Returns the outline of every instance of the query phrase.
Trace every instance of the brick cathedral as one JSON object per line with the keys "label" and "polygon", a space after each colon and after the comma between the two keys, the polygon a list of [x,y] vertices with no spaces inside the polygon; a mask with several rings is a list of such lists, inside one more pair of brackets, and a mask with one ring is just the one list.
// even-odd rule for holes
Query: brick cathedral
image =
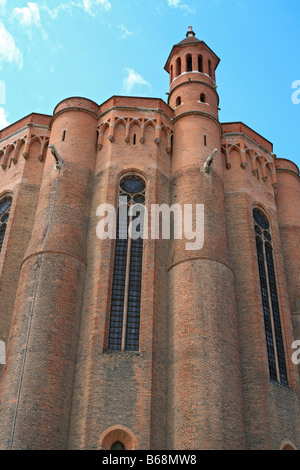
{"label": "brick cathedral", "polygon": [[[218,118],[219,102],[215,74],[220,58],[189,28],[186,37],[172,48],[164,69],[171,76],[167,102],[154,98],[114,96],[100,105],[86,98],[74,97],[65,99],[56,106],[52,115],[31,114],[0,131],[0,287],[0,338],[6,347],[6,360],[2,367],[0,389],[0,449],[142,449],[146,450],[227,449],[300,449],[299,398],[299,369],[292,359],[294,340],[300,340],[300,181],[298,168],[291,160],[275,156],[272,143],[242,122],[221,123]],[[98,239],[97,230],[99,205],[107,203],[117,207],[120,194],[126,198],[128,210],[136,202],[148,207],[154,204],[204,205],[204,244],[199,250],[187,250],[183,238],[162,239],[121,237],[117,226],[115,239]]]}

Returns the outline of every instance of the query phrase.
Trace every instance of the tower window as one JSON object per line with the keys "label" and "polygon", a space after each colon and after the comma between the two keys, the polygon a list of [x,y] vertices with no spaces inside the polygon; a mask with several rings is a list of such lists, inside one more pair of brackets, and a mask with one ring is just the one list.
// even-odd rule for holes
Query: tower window
{"label": "tower window", "polygon": [[8,219],[12,201],[12,197],[4,197],[0,202],[0,253],[1,251],[4,239],[7,226]]}
{"label": "tower window", "polygon": [[179,95],[176,99],[176,107],[180,105],[181,103],[181,98]]}
{"label": "tower window", "polygon": [[212,76],[212,71],[211,62],[212,61],[208,60],[208,73],[211,78]]}
{"label": "tower window", "polygon": [[133,137],[133,145],[136,145],[136,134],[134,134]]}
{"label": "tower window", "polygon": [[192,70],[192,57],[189,53],[186,57],[186,70],[187,72],[191,72]]}
{"label": "tower window", "polygon": [[63,133],[62,137],[62,141],[65,141],[66,135],[66,130],[64,130]]}
{"label": "tower window", "polygon": [[[145,183],[143,179],[135,175],[127,175],[120,180],[119,191],[119,201],[120,201],[118,214],[117,235],[115,250],[114,270],[111,301],[110,324],[108,349],[117,350],[128,350],[137,351],[139,347],[140,312],[141,296],[142,266],[143,250],[143,227],[141,223],[136,222],[135,231],[135,237],[127,232],[132,229],[135,220],[141,216],[142,208],[145,203]],[[135,204],[139,204],[140,210],[135,212],[133,217],[131,209]]]}
{"label": "tower window", "polygon": [[173,65],[171,65],[170,74],[170,82],[174,81],[173,80]]}
{"label": "tower window", "polygon": [[206,102],[206,97],[204,93],[201,93],[200,97],[200,101],[204,103]]}
{"label": "tower window", "polygon": [[199,72],[203,72],[203,60],[201,55],[199,55],[198,58],[198,70]]}
{"label": "tower window", "polygon": [[176,61],[176,76],[179,76],[181,73],[181,59],[179,56]]}
{"label": "tower window", "polygon": [[204,146],[207,146],[207,137],[208,136],[204,135]]}
{"label": "tower window", "polygon": [[273,253],[272,236],[270,229],[270,224],[268,219],[264,213],[256,207],[253,211],[254,223],[256,238],[256,243],[258,264],[263,310],[267,351],[268,357],[269,371],[271,380],[287,385],[288,383],[283,340],[277,291]]}

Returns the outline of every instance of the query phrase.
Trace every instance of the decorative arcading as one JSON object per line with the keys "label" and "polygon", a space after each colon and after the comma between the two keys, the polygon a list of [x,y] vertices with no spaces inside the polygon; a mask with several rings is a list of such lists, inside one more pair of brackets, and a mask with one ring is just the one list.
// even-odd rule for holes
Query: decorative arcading
{"label": "decorative arcading", "polygon": [[[226,143],[222,144],[221,149],[225,157],[225,165],[227,170],[231,170],[230,155],[233,150],[237,151],[240,157],[240,164],[241,168],[245,169],[248,165],[247,156],[250,161],[251,171],[254,176],[259,179],[259,169],[261,173],[261,178],[263,182],[267,182],[269,178],[267,171],[268,169],[270,176],[270,180],[274,190],[277,188],[277,179],[274,161],[271,161],[251,147],[241,142],[236,142],[234,143]],[[276,157],[272,154],[272,159]]]}
{"label": "decorative arcading", "polygon": [[30,153],[30,149],[34,142],[38,142],[40,145],[40,149],[38,159],[40,162],[44,161],[46,154],[49,141],[49,137],[36,134],[33,132],[34,126],[33,124],[28,124],[27,129],[25,129],[23,134],[17,138],[14,142],[11,142],[5,145],[5,142],[2,142],[4,145],[0,150],[0,157],[1,167],[4,171],[8,168],[10,168],[12,163],[16,165],[19,159],[22,148],[23,150],[22,155],[24,159],[28,159]]}
{"label": "decorative arcading", "polygon": [[125,129],[125,142],[128,143],[132,141],[132,129],[134,125],[138,125],[140,132],[140,136],[139,140],[140,144],[145,144],[147,137],[147,127],[151,126],[154,130],[154,137],[153,141],[156,145],[160,145],[164,136],[167,143],[165,150],[169,154],[171,150],[171,141],[172,131],[170,127],[162,121],[160,113],[157,118],[153,119],[124,117],[117,117],[111,118],[100,124],[97,129],[98,135],[98,141],[97,145],[99,152],[103,149],[105,134],[108,128],[107,138],[111,143],[115,142],[115,131],[118,125],[123,125]]}

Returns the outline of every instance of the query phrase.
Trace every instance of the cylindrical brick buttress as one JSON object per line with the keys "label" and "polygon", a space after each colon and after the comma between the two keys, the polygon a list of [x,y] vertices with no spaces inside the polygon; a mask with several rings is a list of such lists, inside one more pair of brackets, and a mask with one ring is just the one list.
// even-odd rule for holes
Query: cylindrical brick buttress
{"label": "cylindrical brick buttress", "polygon": [[283,255],[287,279],[288,291],[293,323],[295,340],[300,340],[300,252],[299,248],[300,244],[300,183],[299,170],[293,162],[278,157],[275,162],[278,186],[278,191],[276,200],[277,206],[277,211],[280,230]]}
{"label": "cylindrical brick buttress", "polygon": [[96,127],[98,106],[89,100],[77,98],[70,98],[57,105],[53,116],[50,140],[63,160],[62,168],[56,168],[54,156],[48,150],[32,236],[22,265],[8,348],[8,361],[5,367],[1,390],[1,402],[0,425],[1,447],[7,449],[63,449],[67,448],[73,382],[86,262],[86,232],[96,151]]}
{"label": "cylindrical brick buttress", "polygon": [[[170,254],[169,275],[169,299],[170,309],[169,318],[168,449],[218,449],[243,448],[244,442],[241,381],[238,342],[234,274],[229,263],[226,234],[225,213],[225,203],[220,144],[220,125],[218,119],[218,99],[213,80],[204,73],[194,71],[177,76],[172,82],[169,102],[175,111],[172,163],[172,204],[179,204],[184,214],[186,204],[192,204],[195,217],[196,205],[204,205],[204,245],[199,249],[188,250],[185,237],[173,241]],[[187,48],[176,49],[170,63],[174,68],[180,55],[181,64],[185,64],[185,53],[192,54],[192,47],[200,50],[204,62],[216,60],[202,46],[197,43]],[[205,163],[215,148],[217,151],[209,170],[205,171]]]}

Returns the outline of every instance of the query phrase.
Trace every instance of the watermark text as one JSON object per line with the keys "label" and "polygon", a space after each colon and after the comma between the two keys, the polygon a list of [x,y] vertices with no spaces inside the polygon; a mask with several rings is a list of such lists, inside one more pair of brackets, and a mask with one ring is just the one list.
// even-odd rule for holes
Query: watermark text
{"label": "watermark text", "polygon": [[188,241],[185,246],[186,250],[202,250],[204,243],[204,204],[186,204],[182,205],[178,204],[174,204],[170,206],[167,204],[152,204],[149,211],[144,204],[133,204],[128,206],[126,197],[121,196],[119,199],[119,206],[117,210],[112,204],[101,204],[97,209],[96,215],[101,218],[96,228],[97,237],[101,240],[118,238],[121,239],[131,238],[133,241],[139,238],[146,239],[163,239],[168,240],[172,239],[179,240],[184,239]]}
{"label": "watermark text", "polygon": [[292,344],[292,349],[296,349],[292,356],[292,360],[293,364],[298,365],[300,364],[300,340],[295,340]]}

